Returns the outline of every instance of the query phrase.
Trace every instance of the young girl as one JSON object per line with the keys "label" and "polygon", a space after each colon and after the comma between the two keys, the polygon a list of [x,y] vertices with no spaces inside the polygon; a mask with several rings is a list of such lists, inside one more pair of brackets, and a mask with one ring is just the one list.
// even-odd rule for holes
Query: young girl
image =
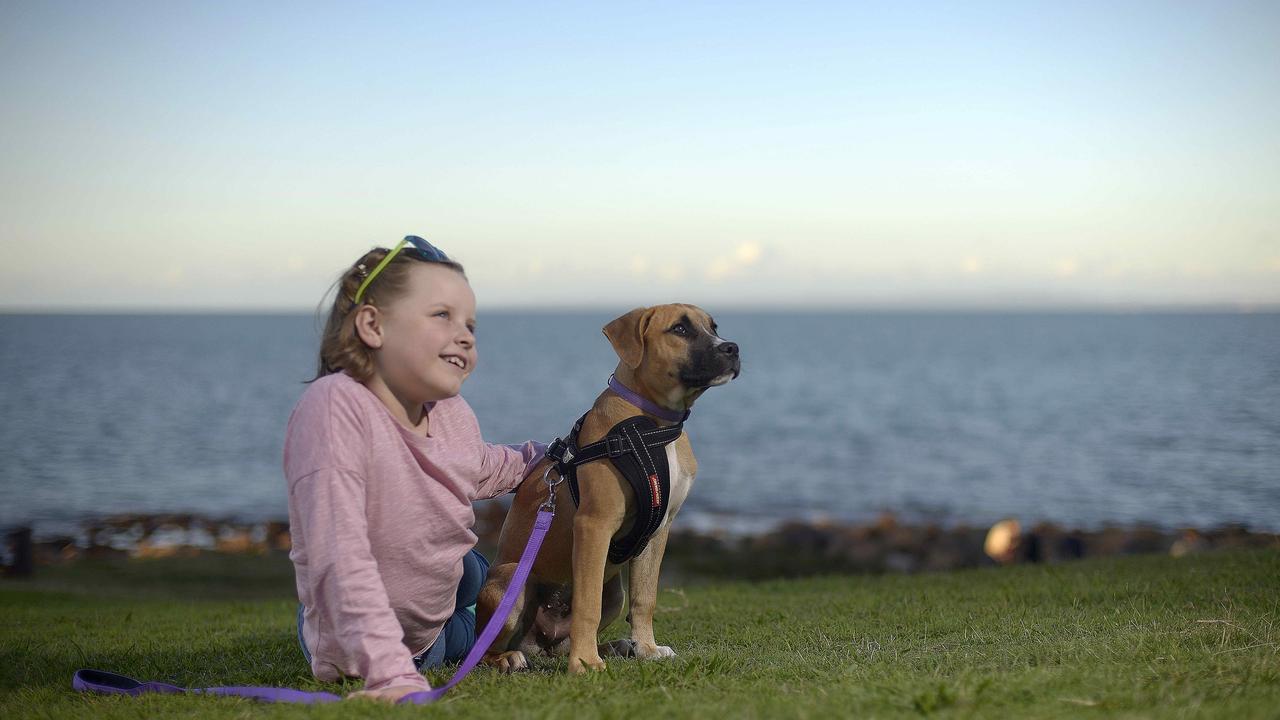
{"label": "young girl", "polygon": [[317,376],[303,394],[288,422],[284,452],[299,608],[298,639],[317,679],[332,682],[344,676],[365,678],[365,690],[354,695],[392,701],[429,687],[419,669],[463,658],[476,640],[474,605],[488,565],[474,547],[472,501],[511,491],[539,461],[546,447],[533,441],[517,447],[484,443],[475,416],[458,391],[476,365],[475,298],[461,266],[421,238],[409,236],[393,250],[372,249],[343,274],[322,341]]}

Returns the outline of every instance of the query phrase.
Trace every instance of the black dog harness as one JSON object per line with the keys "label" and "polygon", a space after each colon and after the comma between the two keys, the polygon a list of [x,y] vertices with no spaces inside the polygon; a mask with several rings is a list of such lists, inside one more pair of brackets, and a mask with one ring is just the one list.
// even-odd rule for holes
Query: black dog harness
{"label": "black dog harness", "polygon": [[627,418],[613,426],[602,440],[579,448],[578,439],[586,414],[575,423],[567,441],[557,438],[548,446],[546,457],[552,460],[562,480],[566,480],[575,505],[579,505],[579,489],[576,471],[579,466],[607,457],[625,478],[635,493],[637,513],[634,525],[626,535],[611,542],[608,553],[610,563],[621,564],[640,554],[665,517],[669,503],[670,471],[665,446],[677,440],[683,431],[683,421],[671,426],[660,427],[650,418],[643,415]]}

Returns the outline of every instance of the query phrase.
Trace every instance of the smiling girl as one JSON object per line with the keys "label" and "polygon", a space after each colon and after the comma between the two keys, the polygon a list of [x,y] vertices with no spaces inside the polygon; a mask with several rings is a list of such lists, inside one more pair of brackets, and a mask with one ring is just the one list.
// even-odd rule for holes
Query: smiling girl
{"label": "smiling girl", "polygon": [[476,301],[462,267],[423,239],[410,235],[393,250],[375,248],[343,272],[321,343],[318,372],[293,411],[287,426],[284,459],[299,606],[297,635],[316,678],[364,677],[366,690],[352,695],[392,701],[429,687],[419,670],[464,657],[475,641],[474,603],[489,564],[474,548],[472,501],[510,492],[541,459],[545,447],[532,441],[516,447],[484,443],[475,415],[458,392],[476,366]]}

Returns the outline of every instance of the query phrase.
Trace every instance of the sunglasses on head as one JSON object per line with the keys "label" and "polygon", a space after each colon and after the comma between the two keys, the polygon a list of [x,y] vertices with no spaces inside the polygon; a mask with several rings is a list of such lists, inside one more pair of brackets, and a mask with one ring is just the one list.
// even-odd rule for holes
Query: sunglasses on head
{"label": "sunglasses on head", "polygon": [[[388,253],[368,275],[359,286],[354,298],[356,304],[360,303],[365,291],[374,279],[392,260],[399,253],[403,250],[406,255],[425,262],[449,262],[448,256],[442,251],[421,237],[408,235]],[[406,248],[406,244],[411,246]]]}

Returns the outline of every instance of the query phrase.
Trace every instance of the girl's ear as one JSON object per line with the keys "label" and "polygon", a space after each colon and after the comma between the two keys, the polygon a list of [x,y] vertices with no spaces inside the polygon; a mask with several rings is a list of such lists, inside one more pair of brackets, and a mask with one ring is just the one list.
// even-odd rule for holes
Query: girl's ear
{"label": "girl's ear", "polygon": [[380,348],[383,343],[383,334],[378,309],[372,305],[364,304],[355,311],[354,322],[355,331],[360,340],[368,347],[374,349]]}

